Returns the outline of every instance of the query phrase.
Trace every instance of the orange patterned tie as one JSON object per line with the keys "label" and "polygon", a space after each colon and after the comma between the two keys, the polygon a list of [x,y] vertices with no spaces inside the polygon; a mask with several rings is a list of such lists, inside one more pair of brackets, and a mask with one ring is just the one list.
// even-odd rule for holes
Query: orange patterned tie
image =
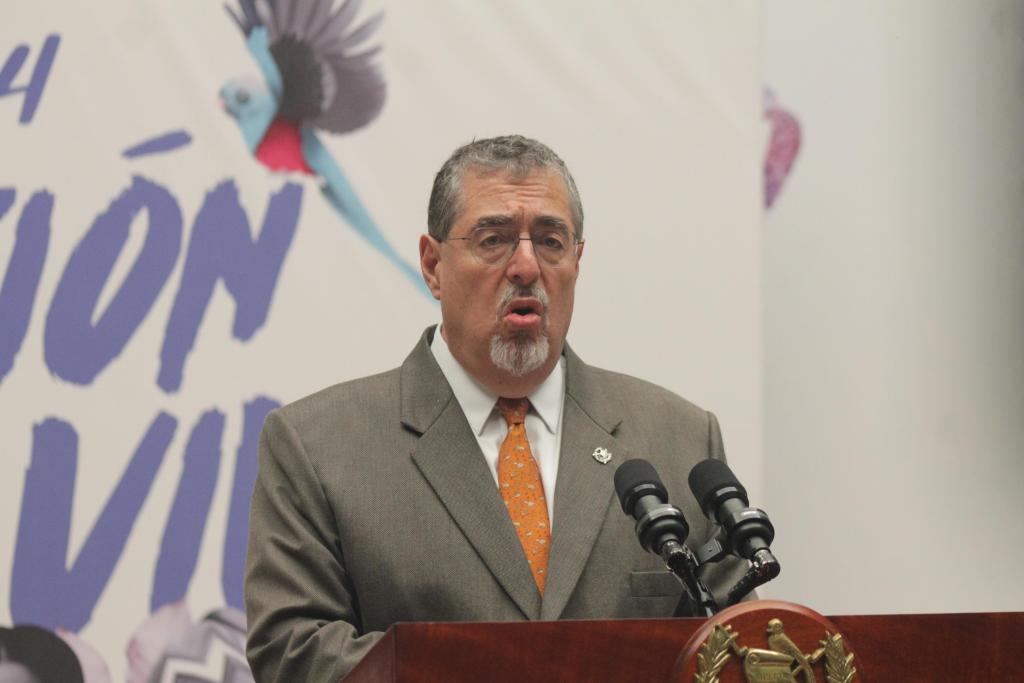
{"label": "orange patterned tie", "polygon": [[550,527],[544,492],[539,469],[530,449],[524,424],[525,416],[529,407],[529,399],[510,399],[500,398],[497,405],[508,425],[508,432],[499,450],[498,471],[499,488],[519,537],[536,583],[541,594],[544,590],[549,551]]}

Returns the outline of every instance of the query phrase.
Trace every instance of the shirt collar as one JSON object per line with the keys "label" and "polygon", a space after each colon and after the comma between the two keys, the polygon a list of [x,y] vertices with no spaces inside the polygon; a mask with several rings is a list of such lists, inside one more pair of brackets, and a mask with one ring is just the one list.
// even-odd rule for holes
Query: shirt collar
{"label": "shirt collar", "polygon": [[[440,331],[440,325],[435,333],[430,347],[436,361],[449,384],[474,434],[481,435],[499,397],[493,394],[469,374],[458,362],[451,353]],[[564,397],[564,369],[565,359],[563,355],[545,380],[528,396],[534,412],[538,415],[548,431],[553,434],[557,433]]]}

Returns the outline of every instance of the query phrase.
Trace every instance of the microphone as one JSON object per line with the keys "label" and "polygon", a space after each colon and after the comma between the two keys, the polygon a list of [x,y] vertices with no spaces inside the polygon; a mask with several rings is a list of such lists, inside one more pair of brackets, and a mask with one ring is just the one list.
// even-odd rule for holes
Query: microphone
{"label": "microphone", "polygon": [[730,551],[750,561],[758,551],[769,547],[774,538],[774,528],[764,511],[750,507],[746,490],[725,463],[719,460],[707,459],[694,466],[688,478],[690,488],[706,516],[724,529]]}
{"label": "microphone", "polygon": [[614,477],[615,489],[624,513],[636,520],[636,532],[641,545],[647,551],[660,555],[668,567],[684,585],[685,597],[677,609],[677,616],[681,612],[687,599],[690,604],[684,606],[705,616],[711,616],[718,612],[718,607],[709,591],[697,574],[698,562],[692,551],[684,544],[689,532],[689,527],[681,510],[668,502],[668,492],[654,468],[647,460],[632,459],[624,462],[617,468]]}
{"label": "microphone", "polygon": [[688,478],[690,488],[705,515],[724,530],[726,548],[728,552],[751,562],[751,570],[729,594],[729,604],[740,598],[752,589],[776,577],[782,571],[779,563],[769,549],[774,537],[774,528],[766,513],[759,509],[750,507],[746,490],[724,462],[714,459],[708,459],[700,462],[692,468]]}
{"label": "microphone", "polygon": [[689,526],[680,510],[675,506],[668,504],[668,493],[655,469],[648,461],[641,459],[632,459],[620,464],[614,475],[615,488],[624,512],[636,520],[636,531],[642,547],[649,552],[660,554],[665,543],[672,541],[682,544],[689,534]]}

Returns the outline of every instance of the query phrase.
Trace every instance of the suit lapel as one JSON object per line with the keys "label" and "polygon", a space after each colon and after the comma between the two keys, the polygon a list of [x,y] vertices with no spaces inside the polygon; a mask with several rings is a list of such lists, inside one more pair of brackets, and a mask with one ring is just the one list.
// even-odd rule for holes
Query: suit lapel
{"label": "suit lapel", "polygon": [[422,434],[412,454],[414,462],[490,571],[527,618],[536,619],[540,617],[541,600],[514,528],[474,435],[460,407],[429,349],[431,334],[429,330],[402,367],[402,424]]}
{"label": "suit lapel", "polygon": [[[595,386],[592,372],[566,347],[566,396],[563,410],[562,435],[555,500],[549,572],[540,618],[546,620],[558,619],[576,587],[614,498],[613,476],[616,465],[627,459],[622,446],[613,435],[620,421],[613,406],[606,401],[599,387]],[[597,447],[606,448],[614,457],[608,464],[601,464],[592,456]]]}

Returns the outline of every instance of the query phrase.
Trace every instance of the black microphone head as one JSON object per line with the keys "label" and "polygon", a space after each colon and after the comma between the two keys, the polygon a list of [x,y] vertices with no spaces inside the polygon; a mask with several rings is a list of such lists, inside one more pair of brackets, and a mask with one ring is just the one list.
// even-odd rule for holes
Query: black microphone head
{"label": "black microphone head", "polygon": [[725,462],[715,459],[707,459],[700,462],[691,469],[688,479],[690,489],[702,509],[709,518],[715,519],[715,511],[721,502],[730,498],[739,498],[746,507],[749,503],[746,490],[738,480]]}
{"label": "black microphone head", "polygon": [[651,495],[657,496],[663,504],[668,502],[668,494],[666,489],[655,469],[648,461],[641,459],[632,459],[624,462],[618,467],[614,475],[614,485],[624,512],[628,515],[633,516],[635,505],[638,499],[644,496]]}

